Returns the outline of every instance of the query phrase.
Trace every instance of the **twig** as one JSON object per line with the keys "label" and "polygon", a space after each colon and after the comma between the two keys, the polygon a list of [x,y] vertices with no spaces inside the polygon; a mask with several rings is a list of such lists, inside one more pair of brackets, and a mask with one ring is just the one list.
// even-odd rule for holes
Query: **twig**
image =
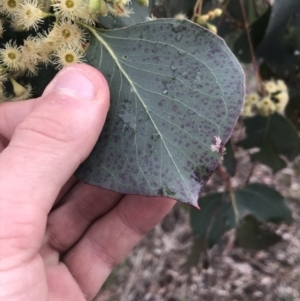
{"label": "twig", "polygon": [[230,198],[234,212],[236,221],[236,224],[238,224],[240,219],[240,214],[238,208],[234,191],[232,187],[230,178],[227,174],[223,169],[221,165],[219,165],[217,169],[223,181],[230,196]]}
{"label": "twig", "polygon": [[247,260],[253,267],[262,272],[268,275],[273,275],[274,273],[273,271],[263,264],[257,261],[249,256],[245,255],[246,262]]}
{"label": "twig", "polygon": [[240,3],[242,11],[244,22],[244,24],[250,49],[252,60],[253,67],[257,82],[258,87],[258,91],[263,95],[267,94],[266,93],[261,76],[260,76],[257,62],[253,45],[250,33],[249,26],[247,18],[243,0],[240,0]]}
{"label": "twig", "polygon": [[202,12],[203,0],[197,0],[197,1],[194,7],[192,21],[194,21],[197,16],[201,15]]}
{"label": "twig", "polygon": [[225,3],[222,7],[222,10],[223,12],[220,17],[217,24],[217,26],[218,30],[225,16],[225,14],[227,7],[229,4],[231,0],[230,0],[226,2]]}
{"label": "twig", "polygon": [[136,278],[138,275],[137,271],[140,266],[141,263],[145,252],[146,251],[144,247],[143,249],[139,250],[136,256],[131,273],[130,272],[129,278],[125,287],[124,293],[123,293],[121,301],[125,301],[128,300],[128,294],[129,294],[132,287],[136,281]]}
{"label": "twig", "polygon": [[245,182],[245,186],[246,185],[248,184],[253,173],[256,166],[256,162],[254,162],[254,164],[253,162],[247,178]]}

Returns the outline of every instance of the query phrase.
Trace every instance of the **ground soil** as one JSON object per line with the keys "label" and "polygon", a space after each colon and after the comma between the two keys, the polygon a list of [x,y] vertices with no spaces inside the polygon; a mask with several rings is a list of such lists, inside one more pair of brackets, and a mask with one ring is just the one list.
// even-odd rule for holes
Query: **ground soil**
{"label": "ground soil", "polygon": [[[114,270],[97,297],[95,301],[238,301],[300,301],[300,158],[283,170],[274,175],[269,168],[261,165],[255,166],[250,182],[264,183],[276,188],[284,196],[293,213],[294,221],[291,225],[282,224],[275,227],[276,233],[280,235],[282,239],[279,243],[264,251],[255,252],[236,247],[234,243],[234,229],[226,234],[220,245],[213,247],[208,253],[208,258],[201,258],[196,266],[191,267],[187,266],[187,258],[191,253],[193,242],[193,238],[189,220],[189,211],[187,207],[178,203],[164,220],[151,231],[132,251],[126,260]],[[232,180],[233,186],[239,186],[247,178],[251,165],[249,158],[243,150],[237,150],[237,155],[239,162],[238,173]],[[206,186],[205,193],[224,189],[222,181],[216,173]]]}

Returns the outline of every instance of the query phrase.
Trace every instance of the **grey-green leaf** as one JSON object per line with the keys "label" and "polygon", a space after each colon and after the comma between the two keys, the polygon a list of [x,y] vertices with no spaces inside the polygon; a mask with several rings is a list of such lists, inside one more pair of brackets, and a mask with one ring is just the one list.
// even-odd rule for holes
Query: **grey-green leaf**
{"label": "grey-green leaf", "polygon": [[91,41],[86,56],[87,62],[101,71],[109,83],[111,94],[111,106],[105,126],[97,144],[90,156],[81,166],[76,175],[83,181],[122,193],[137,194],[152,196],[164,196],[197,206],[198,196],[210,175],[219,163],[223,146],[229,138],[242,107],[244,95],[244,77],[241,67],[222,39],[191,22],[168,19],[162,19],[136,25],[128,28],[108,31],[91,29]]}

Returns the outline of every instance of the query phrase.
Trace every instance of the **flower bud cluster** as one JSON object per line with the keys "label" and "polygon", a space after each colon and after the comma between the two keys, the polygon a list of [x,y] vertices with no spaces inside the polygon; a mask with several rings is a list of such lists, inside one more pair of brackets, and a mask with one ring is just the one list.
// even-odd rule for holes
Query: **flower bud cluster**
{"label": "flower bud cluster", "polygon": [[[29,76],[36,76],[41,65],[45,65],[52,64],[58,69],[70,64],[82,61],[88,42],[88,33],[77,24],[84,23],[94,25],[99,15],[105,16],[109,13],[113,15],[127,17],[133,12],[129,8],[130,0],[1,0],[0,5],[0,36],[6,43],[0,45],[0,101],[26,99],[30,97],[32,89],[30,85],[22,85],[18,82],[22,82]],[[11,39],[11,36],[18,36],[18,32],[22,32],[22,36],[27,36],[21,43]],[[148,5],[148,1],[135,0],[142,5]],[[12,88],[9,96],[6,90],[7,86],[13,87]],[[47,19],[49,26],[43,26],[45,19]],[[12,32],[16,32],[16,34],[11,35]]]}
{"label": "flower bud cluster", "polygon": [[271,80],[264,83],[264,88],[267,95],[261,96],[257,93],[252,93],[247,95],[246,98],[242,113],[242,116],[247,117],[251,117],[259,115],[266,117],[270,116],[276,112],[280,114],[284,114],[284,112],[289,100],[289,96],[287,86],[283,80]]}
{"label": "flower bud cluster", "polygon": [[217,8],[213,10],[208,12],[207,14],[202,15],[198,15],[195,20],[196,23],[200,25],[204,26],[212,32],[216,34],[217,32],[217,27],[209,22],[216,18],[221,16],[222,14],[222,10],[219,8]]}

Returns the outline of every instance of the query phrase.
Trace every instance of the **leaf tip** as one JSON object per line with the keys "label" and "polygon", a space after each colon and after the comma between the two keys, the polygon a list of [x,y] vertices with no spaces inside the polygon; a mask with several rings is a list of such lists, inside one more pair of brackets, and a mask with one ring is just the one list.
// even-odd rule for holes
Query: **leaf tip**
{"label": "leaf tip", "polygon": [[199,211],[201,210],[201,209],[198,204],[198,202],[193,203],[191,204],[193,207]]}

